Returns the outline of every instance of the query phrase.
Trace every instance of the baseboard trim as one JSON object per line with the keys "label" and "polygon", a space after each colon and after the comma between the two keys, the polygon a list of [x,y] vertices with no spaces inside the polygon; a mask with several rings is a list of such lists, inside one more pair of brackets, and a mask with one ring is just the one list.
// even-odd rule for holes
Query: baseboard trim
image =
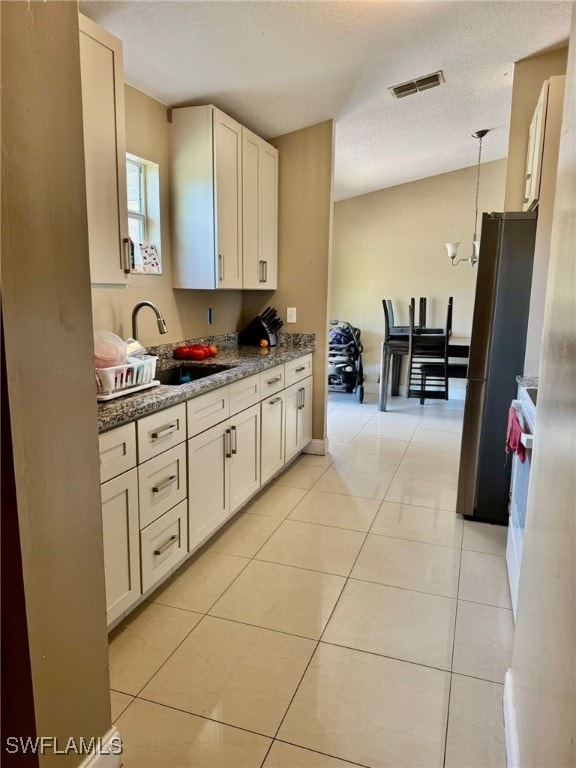
{"label": "baseboard trim", "polygon": [[519,768],[520,764],[519,753],[519,742],[517,729],[515,700],[513,686],[513,679],[512,670],[508,669],[506,673],[505,680],[503,702],[505,739],[506,745],[507,764],[508,768]]}
{"label": "baseboard trim", "polygon": [[122,764],[122,755],[118,748],[121,747],[121,740],[120,733],[116,727],[112,727],[105,735],[98,740],[98,751],[88,755],[84,761],[80,764],[80,768],[119,768]]}
{"label": "baseboard trim", "polygon": [[328,452],[328,438],[322,439],[314,439],[303,449],[303,453],[307,454],[318,455],[326,455]]}

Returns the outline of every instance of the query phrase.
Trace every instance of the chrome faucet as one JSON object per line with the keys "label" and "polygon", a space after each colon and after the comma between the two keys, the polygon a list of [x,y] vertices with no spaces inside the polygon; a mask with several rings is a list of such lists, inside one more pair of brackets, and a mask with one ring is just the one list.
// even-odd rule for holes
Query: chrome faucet
{"label": "chrome faucet", "polygon": [[151,302],[146,300],[137,303],[132,312],[132,337],[134,340],[138,340],[138,330],[137,317],[140,310],[144,307],[150,307],[155,313],[160,334],[164,334],[167,333],[167,328],[166,323],[157,306]]}

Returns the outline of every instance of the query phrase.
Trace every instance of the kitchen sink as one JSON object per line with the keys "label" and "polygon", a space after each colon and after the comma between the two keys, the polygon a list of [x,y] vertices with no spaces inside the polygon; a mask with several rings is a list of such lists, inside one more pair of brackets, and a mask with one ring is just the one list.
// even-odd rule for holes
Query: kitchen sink
{"label": "kitchen sink", "polygon": [[155,379],[164,385],[177,386],[204,378],[225,371],[229,370],[235,366],[217,364],[187,363],[175,367],[162,370],[156,370]]}

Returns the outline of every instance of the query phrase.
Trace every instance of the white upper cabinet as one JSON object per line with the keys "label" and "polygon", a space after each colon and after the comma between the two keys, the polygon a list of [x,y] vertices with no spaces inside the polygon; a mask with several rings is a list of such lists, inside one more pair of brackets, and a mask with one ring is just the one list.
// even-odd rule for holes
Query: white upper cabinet
{"label": "white upper cabinet", "polygon": [[123,62],[121,41],[84,16],[79,14],[81,72],[88,227],[91,283],[124,284],[129,281],[130,271],[126,187]]}
{"label": "white upper cabinet", "polygon": [[525,191],[523,205],[523,211],[533,210],[537,205],[539,198],[543,150],[548,99],[549,81],[545,81],[540,94],[529,129],[529,134],[525,180]]}
{"label": "white upper cabinet", "polygon": [[277,289],[278,198],[278,150],[274,147],[247,129],[243,128],[242,182],[243,204],[243,288],[248,289]]}
{"label": "white upper cabinet", "polygon": [[171,173],[173,224],[173,282],[175,288],[221,289],[242,289],[242,217],[241,184],[241,125],[211,105],[173,109],[172,116]]}
{"label": "white upper cabinet", "polygon": [[278,170],[278,154],[276,149],[245,129],[240,124],[212,105],[172,109],[171,148],[171,168],[173,232],[173,284],[175,288],[212,289],[276,289]]}

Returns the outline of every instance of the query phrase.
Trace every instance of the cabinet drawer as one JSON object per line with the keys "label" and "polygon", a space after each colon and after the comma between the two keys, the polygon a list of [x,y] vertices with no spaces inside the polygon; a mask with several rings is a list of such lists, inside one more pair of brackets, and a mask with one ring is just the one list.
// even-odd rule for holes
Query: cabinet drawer
{"label": "cabinet drawer", "polygon": [[140,532],[142,592],[146,592],[163,576],[174,568],[187,555],[187,502],[183,501]]}
{"label": "cabinet drawer", "polygon": [[293,360],[285,364],[285,386],[287,387],[311,375],[312,375],[312,354],[307,355]]}
{"label": "cabinet drawer", "polygon": [[261,399],[267,398],[269,396],[281,391],[285,388],[285,369],[284,365],[280,365],[271,369],[261,372],[260,377]]}
{"label": "cabinet drawer", "polygon": [[101,482],[105,482],[136,466],[136,448],[135,423],[130,423],[99,435],[100,457],[100,470]]}
{"label": "cabinet drawer", "polygon": [[228,418],[229,414],[229,387],[227,386],[199,396],[188,401],[187,404],[188,430],[188,438],[198,434]]}
{"label": "cabinet drawer", "polygon": [[184,442],[186,438],[186,407],[185,402],[153,414],[138,421],[137,426],[138,450],[139,463],[146,461],[173,447],[178,444]]}
{"label": "cabinet drawer", "polygon": [[140,529],[144,528],[187,497],[186,466],[186,444],[183,443],[138,466],[138,477],[140,512]]}
{"label": "cabinet drawer", "polygon": [[260,374],[256,374],[233,383],[229,386],[230,398],[230,415],[234,415],[259,402],[261,398],[260,391]]}

